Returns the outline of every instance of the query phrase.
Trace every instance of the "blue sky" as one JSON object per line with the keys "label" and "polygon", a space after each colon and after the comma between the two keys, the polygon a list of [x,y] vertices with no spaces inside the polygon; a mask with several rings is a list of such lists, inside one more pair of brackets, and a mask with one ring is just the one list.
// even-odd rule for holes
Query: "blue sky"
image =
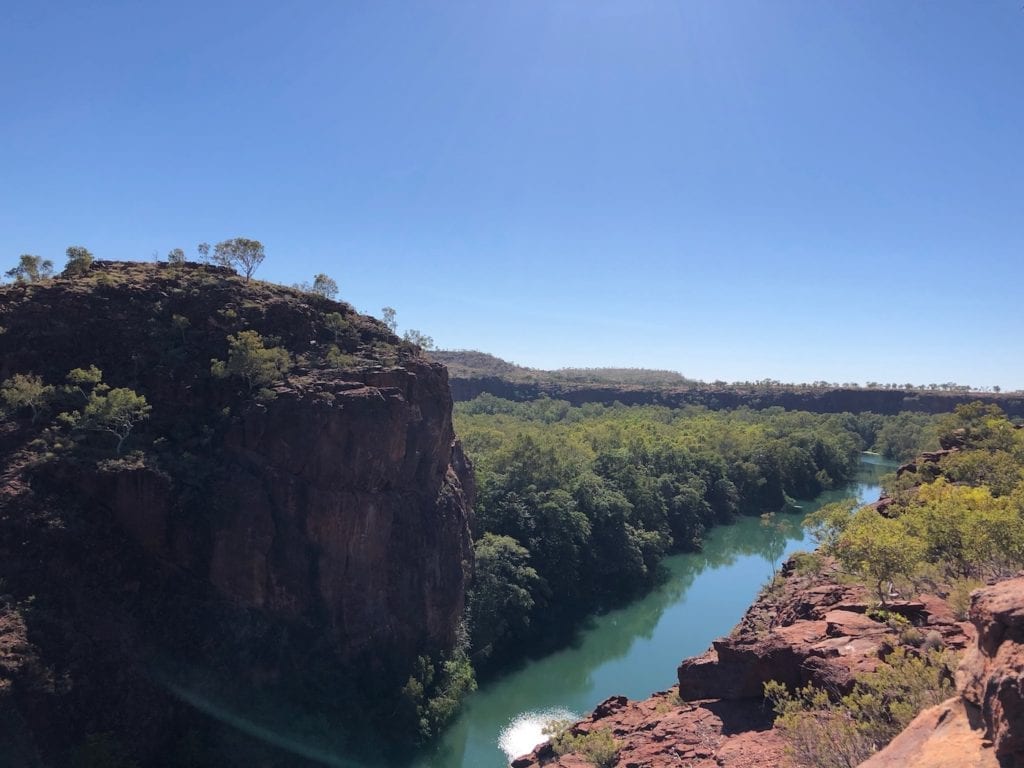
{"label": "blue sky", "polygon": [[241,235],[264,241],[268,256],[257,276],[291,284],[325,271],[338,281],[343,297],[365,312],[395,306],[400,326],[421,329],[445,347],[482,349],[524,365],[543,367],[620,365],[670,368],[698,378],[965,383],[1024,388],[1020,339],[1024,230],[1024,11],[1019,0],[944,2],[796,2],[525,0],[502,2],[47,2],[0,3],[0,261],[35,252],[62,263],[65,246],[82,243],[100,258],[137,259]]}

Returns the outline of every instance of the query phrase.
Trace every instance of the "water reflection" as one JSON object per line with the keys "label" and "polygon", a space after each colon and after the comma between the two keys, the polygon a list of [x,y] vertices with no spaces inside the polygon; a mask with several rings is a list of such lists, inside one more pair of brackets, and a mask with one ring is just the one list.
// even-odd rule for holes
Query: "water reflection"
{"label": "water reflection", "polygon": [[[863,503],[877,499],[879,478],[894,466],[875,457],[866,457],[856,484],[823,494],[812,502],[802,502],[800,510],[775,515],[767,525],[759,518],[745,518],[732,525],[712,530],[701,552],[670,557],[665,562],[666,579],[655,590],[628,606],[593,618],[572,646],[526,664],[502,678],[489,682],[467,700],[462,714],[435,748],[415,762],[415,768],[506,768],[508,759],[498,744],[499,734],[515,729],[539,711],[559,708],[587,712],[603,698],[619,693],[636,699],[673,684],[675,667],[682,658],[702,652],[714,638],[728,632],[784,558],[803,545],[802,516],[820,506],[855,494]],[[517,733],[528,741],[532,732],[524,727]]]}

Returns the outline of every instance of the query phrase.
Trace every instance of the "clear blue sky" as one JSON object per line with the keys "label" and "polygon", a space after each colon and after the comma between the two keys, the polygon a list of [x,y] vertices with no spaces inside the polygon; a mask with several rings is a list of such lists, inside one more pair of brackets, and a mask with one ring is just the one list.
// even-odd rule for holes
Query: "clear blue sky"
{"label": "clear blue sky", "polygon": [[1020,0],[809,2],[522,0],[499,2],[57,2],[0,3],[0,258],[13,266],[21,252],[38,253],[62,263],[65,246],[82,243],[100,258],[137,259],[241,235],[261,239],[269,256],[257,276],[290,284],[324,271],[338,280],[343,297],[365,312],[395,306],[400,326],[421,329],[443,347],[480,349],[535,367],[619,365],[671,368],[698,378],[967,383],[1024,388],[1021,348],[1024,238],[1024,9]]}

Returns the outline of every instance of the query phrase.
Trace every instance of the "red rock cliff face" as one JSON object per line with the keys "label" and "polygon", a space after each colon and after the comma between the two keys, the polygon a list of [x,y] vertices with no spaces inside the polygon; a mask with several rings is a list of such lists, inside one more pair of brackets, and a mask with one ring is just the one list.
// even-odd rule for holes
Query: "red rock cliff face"
{"label": "red rock cliff face", "polygon": [[[55,423],[56,412],[83,402],[74,391],[35,423],[26,412],[0,422],[0,765],[16,741],[25,765],[68,765],[91,734],[110,734],[138,764],[157,764],[185,732],[204,736],[212,726],[170,689],[164,669],[180,664],[206,692],[232,693],[235,705],[253,691],[275,704],[286,694],[313,716],[344,718],[353,712],[367,723],[396,717],[396,698],[422,654],[439,658],[456,644],[472,558],[469,522],[473,491],[472,470],[454,436],[447,370],[351,307],[198,265],[171,269],[164,265],[98,263],[85,278],[0,288],[0,379],[29,372],[58,387],[70,369],[97,365],[110,387],[129,387],[148,398],[153,413],[135,429],[120,458],[104,434],[72,434]],[[230,335],[253,329],[291,354],[294,365],[274,386],[274,398],[256,398],[239,379],[211,376],[211,359],[226,359]],[[233,742],[221,752],[240,764],[258,764]],[[341,364],[326,362],[325,350],[340,354]],[[265,765],[298,765],[289,758]]]}
{"label": "red rock cliff face", "polygon": [[320,612],[344,657],[358,656],[377,645],[389,645],[406,657],[426,649],[451,648],[462,611],[466,572],[472,556],[468,520],[468,499],[456,468],[466,466],[454,437],[444,370],[430,363],[367,375],[365,384],[345,383],[322,389],[313,396],[284,392],[265,408],[254,408],[232,427],[225,438],[225,470],[215,489],[221,516],[213,531],[208,578],[221,592],[247,605],[290,618]]}

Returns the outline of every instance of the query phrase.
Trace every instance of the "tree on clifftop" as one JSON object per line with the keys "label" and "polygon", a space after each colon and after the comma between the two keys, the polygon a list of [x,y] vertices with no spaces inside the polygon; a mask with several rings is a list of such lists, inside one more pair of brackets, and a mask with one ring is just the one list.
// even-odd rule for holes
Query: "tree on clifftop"
{"label": "tree on clifftop", "polygon": [[37,255],[24,254],[20,256],[18,265],[5,273],[6,277],[12,278],[18,283],[32,283],[52,277],[53,273],[53,261],[43,259]]}
{"label": "tree on clifftop", "polygon": [[265,258],[264,245],[259,241],[240,237],[220,242],[214,247],[213,262],[218,265],[236,269],[240,267],[248,283],[252,274]]}
{"label": "tree on clifftop", "polygon": [[82,246],[71,246],[67,248],[66,253],[68,260],[63,273],[66,276],[84,275],[90,268],[94,258],[92,253]]}
{"label": "tree on clifftop", "polygon": [[330,299],[334,299],[338,293],[338,286],[335,280],[325,274],[316,274],[312,285],[311,292],[317,295]]}

